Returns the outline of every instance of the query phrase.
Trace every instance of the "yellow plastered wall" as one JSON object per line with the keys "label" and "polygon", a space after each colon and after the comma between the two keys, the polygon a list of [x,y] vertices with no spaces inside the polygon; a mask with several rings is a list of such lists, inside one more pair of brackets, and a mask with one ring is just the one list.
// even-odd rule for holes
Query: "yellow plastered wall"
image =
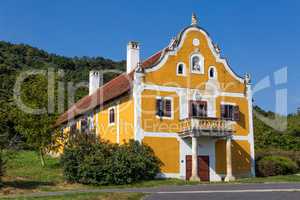
{"label": "yellow plastered wall", "polygon": [[119,105],[120,121],[119,129],[120,131],[120,143],[128,142],[130,139],[134,139],[134,102],[132,98],[133,97],[126,97],[121,101]]}
{"label": "yellow plastered wall", "polygon": [[250,172],[251,166],[250,146],[251,145],[247,142],[249,141],[233,141],[232,144],[232,166],[233,174],[242,174]]}
{"label": "yellow plastered wall", "polygon": [[239,106],[240,113],[240,117],[239,121],[235,122],[234,126],[235,130],[235,131],[234,135],[247,136],[249,132],[249,118],[248,101],[246,98],[234,97],[217,97],[216,100],[216,115],[217,117],[221,117],[221,113],[220,115],[221,109],[221,102],[232,103],[233,103]]}
{"label": "yellow plastered wall", "polygon": [[[150,90],[144,90],[142,93],[142,98],[141,102],[142,106],[141,124],[144,131],[151,132],[178,132],[179,130],[179,126],[178,128],[179,122],[179,98],[176,92],[166,92]],[[157,116],[156,115],[156,100],[157,96],[164,97],[170,97],[174,100],[172,100],[173,114],[173,118],[171,119],[166,119],[162,118],[162,119]]]}
{"label": "yellow plastered wall", "polygon": [[[215,66],[217,73],[217,77],[221,87],[225,92],[233,92],[240,93],[245,91],[245,85],[237,80],[227,71],[222,63],[217,62],[215,58],[208,45],[208,41],[203,33],[196,31],[191,31],[187,33],[187,36],[183,42],[182,48],[178,51],[176,55],[171,55],[161,68],[155,71],[147,73],[144,80],[146,83],[167,86],[180,87],[191,88],[204,89],[206,83],[208,79],[208,70],[210,66]],[[198,52],[205,58],[204,65],[204,74],[194,74],[190,73],[190,59],[191,55],[196,52]],[[179,62],[184,62],[186,66],[186,76],[176,76],[176,67]],[[193,44],[193,39],[197,39],[196,38],[200,40],[200,45],[196,47]]]}
{"label": "yellow plastered wall", "polygon": [[[101,139],[107,140],[113,143],[117,143],[117,132],[119,128],[119,140],[122,144],[125,140],[127,143],[130,139],[134,139],[134,105],[132,97],[127,96],[122,98],[117,101],[113,102],[108,105],[103,106],[98,113],[98,122],[97,127],[99,135]],[[115,123],[113,124],[109,124],[109,109],[111,108],[114,107],[115,109]]]}
{"label": "yellow plastered wall", "polygon": [[113,124],[109,124],[109,109],[112,107],[117,108],[115,104],[111,104],[113,105],[107,105],[102,107],[99,112],[98,115],[98,122],[97,126],[99,135],[98,135],[101,139],[110,141],[112,143],[116,143],[117,141],[117,111],[115,114],[115,123]]}
{"label": "yellow plastered wall", "polygon": [[[251,169],[250,145],[248,141],[243,141],[233,140],[232,143],[232,166],[233,174],[236,175],[247,173],[249,173]],[[216,173],[221,174],[226,174],[226,140],[219,140],[215,142],[216,163]]]}
{"label": "yellow plastered wall", "polygon": [[226,141],[224,140],[217,140],[215,144],[215,148],[216,164],[215,163],[216,169],[216,173],[221,174],[225,174],[226,172]]}
{"label": "yellow plastered wall", "polygon": [[180,160],[179,151],[179,143],[176,138],[155,137],[145,137],[142,142],[150,146],[153,150],[155,154],[163,163],[164,164],[161,169],[163,173],[179,173],[180,169],[179,168],[179,158]]}

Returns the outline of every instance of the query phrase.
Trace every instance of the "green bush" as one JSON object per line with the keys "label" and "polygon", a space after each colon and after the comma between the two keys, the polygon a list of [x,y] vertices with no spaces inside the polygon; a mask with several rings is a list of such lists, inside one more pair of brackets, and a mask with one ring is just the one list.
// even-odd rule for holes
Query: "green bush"
{"label": "green bush", "polygon": [[257,175],[260,176],[264,177],[269,176],[284,175],[293,174],[297,172],[298,168],[296,163],[290,159],[286,157],[278,156],[267,156],[265,157],[260,159],[257,163]]}
{"label": "green bush", "polygon": [[66,147],[61,159],[61,164],[62,162],[64,176],[67,181],[88,184],[102,185],[115,184],[127,184],[140,181],[153,179],[160,171],[161,161],[155,156],[153,151],[150,147],[135,141],[131,141],[122,145],[112,144],[103,141],[98,143],[85,143],[83,142],[75,146],[74,145]]}
{"label": "green bush", "polygon": [[300,168],[300,151],[290,150],[290,151],[278,149],[258,149],[260,150],[256,150],[255,154],[257,163],[260,159],[261,159],[267,156],[280,156],[289,158],[293,161],[297,163],[298,167],[299,170]]}

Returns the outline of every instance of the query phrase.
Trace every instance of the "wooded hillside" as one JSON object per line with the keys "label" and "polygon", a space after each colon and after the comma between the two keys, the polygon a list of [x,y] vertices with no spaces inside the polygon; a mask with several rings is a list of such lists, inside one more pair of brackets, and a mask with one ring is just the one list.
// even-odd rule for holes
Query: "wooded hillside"
{"label": "wooded hillside", "polygon": [[[23,114],[18,113],[17,109],[13,102],[12,95],[16,77],[22,70],[35,69],[45,69],[52,68],[56,70],[62,69],[66,75],[56,80],[65,82],[72,81],[75,83],[82,81],[88,81],[88,74],[90,70],[94,69],[98,70],[113,69],[125,71],[125,61],[116,62],[111,60],[100,57],[91,58],[89,57],[78,57],[70,58],[48,53],[42,50],[26,45],[19,45],[11,44],[0,40],[0,115],[0,125],[1,141],[6,144],[4,141],[10,141],[17,136],[18,140],[23,140],[20,131],[23,128],[17,128],[20,121],[20,117],[24,118]],[[288,115],[288,129],[283,132],[277,131],[268,126],[256,117],[254,117],[255,142],[257,149],[262,149],[271,148],[289,150],[300,150],[300,115],[294,114]],[[42,99],[47,95],[47,91],[40,88],[44,83],[40,78],[33,77],[31,80],[26,80],[24,87],[25,98],[28,104],[34,104],[33,99]],[[274,117],[274,113],[265,111],[256,106],[255,110],[267,117]],[[76,100],[87,94],[87,88],[76,91]],[[104,83],[118,74],[105,74]],[[51,114],[51,119],[55,117],[58,113]],[[26,98],[26,94],[29,95],[30,98]],[[35,89],[40,91],[31,91]],[[34,118],[35,121],[40,118]]]}

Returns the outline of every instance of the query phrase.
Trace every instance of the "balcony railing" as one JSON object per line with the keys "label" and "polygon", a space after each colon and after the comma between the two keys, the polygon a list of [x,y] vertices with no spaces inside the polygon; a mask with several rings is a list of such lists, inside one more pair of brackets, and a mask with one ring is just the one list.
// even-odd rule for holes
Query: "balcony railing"
{"label": "balcony railing", "polygon": [[198,118],[192,117],[180,121],[180,132],[181,136],[190,136],[188,135],[204,136],[223,137],[231,135],[234,131],[234,126],[232,121],[216,118]]}

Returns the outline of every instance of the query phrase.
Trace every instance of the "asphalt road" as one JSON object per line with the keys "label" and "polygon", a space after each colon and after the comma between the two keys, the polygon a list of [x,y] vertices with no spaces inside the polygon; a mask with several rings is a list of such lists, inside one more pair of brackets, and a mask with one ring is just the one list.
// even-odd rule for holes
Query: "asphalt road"
{"label": "asphalt road", "polygon": [[68,191],[46,192],[41,192],[21,195],[15,196],[9,196],[10,198],[17,197],[21,198],[30,197],[42,197],[57,196],[69,194],[95,193],[106,192],[128,192],[145,193],[146,195],[145,200],[193,200],[195,199],[200,200],[204,199],[205,200],[245,200],[300,200],[300,183],[279,183],[277,184],[206,184],[178,186],[165,186],[150,188],[138,188],[116,189],[92,189],[76,190]]}
{"label": "asphalt road", "polygon": [[208,185],[186,186],[182,186],[168,187],[162,188],[158,191],[152,191],[146,198],[148,200],[192,200],[196,199],[213,200],[262,200],[300,200],[300,184],[234,184],[230,185]]}
{"label": "asphalt road", "polygon": [[199,200],[250,200],[299,200],[300,198],[300,192],[269,192],[259,193],[261,192],[251,193],[246,192],[244,193],[222,193],[200,194],[194,194],[196,193],[188,194],[154,194],[150,196],[147,197],[146,200]]}

